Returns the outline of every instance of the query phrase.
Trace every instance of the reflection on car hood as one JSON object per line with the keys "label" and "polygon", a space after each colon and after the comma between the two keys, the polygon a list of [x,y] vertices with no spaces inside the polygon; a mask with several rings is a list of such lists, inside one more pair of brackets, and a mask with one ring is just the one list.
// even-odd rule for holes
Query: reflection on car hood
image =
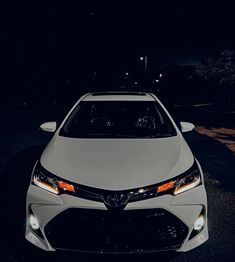
{"label": "reflection on car hood", "polygon": [[42,165],[49,171],[58,176],[73,182],[93,187],[112,190],[121,190],[135,188],[160,182],[176,176],[187,170],[193,164],[193,156],[187,144],[181,136],[178,135],[173,137],[153,139],[90,139],[68,138],[60,136],[56,136],[47,146],[41,158]]}

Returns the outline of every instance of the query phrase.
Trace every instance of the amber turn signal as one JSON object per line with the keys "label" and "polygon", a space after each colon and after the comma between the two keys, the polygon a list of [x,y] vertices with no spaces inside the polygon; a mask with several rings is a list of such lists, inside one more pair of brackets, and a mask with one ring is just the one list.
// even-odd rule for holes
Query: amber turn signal
{"label": "amber turn signal", "polygon": [[162,185],[157,188],[157,193],[159,193],[165,191],[174,187],[174,182],[172,181],[169,182]]}
{"label": "amber turn signal", "polygon": [[61,181],[58,181],[58,184],[61,189],[72,192],[75,192],[74,186],[65,182]]}

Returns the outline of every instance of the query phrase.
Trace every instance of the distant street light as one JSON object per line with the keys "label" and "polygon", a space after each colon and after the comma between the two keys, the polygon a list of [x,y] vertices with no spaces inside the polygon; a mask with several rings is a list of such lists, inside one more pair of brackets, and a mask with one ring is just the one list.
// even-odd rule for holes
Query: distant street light
{"label": "distant street light", "polygon": [[144,73],[146,84],[147,82],[147,77],[148,77],[147,73],[149,73],[147,71],[148,67],[147,69],[148,63],[148,59],[147,55],[143,55],[145,56],[141,56],[140,59],[142,61],[144,61]]}
{"label": "distant street light", "polygon": [[156,80],[152,80],[152,83],[158,83],[159,81],[159,79],[154,79]]}
{"label": "distant street light", "polygon": [[127,76],[130,74],[127,72],[124,74]]}

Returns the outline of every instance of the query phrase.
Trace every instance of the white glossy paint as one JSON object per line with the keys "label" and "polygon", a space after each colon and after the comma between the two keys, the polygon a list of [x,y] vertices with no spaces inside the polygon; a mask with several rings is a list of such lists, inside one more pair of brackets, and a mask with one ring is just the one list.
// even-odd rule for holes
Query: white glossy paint
{"label": "white glossy paint", "polygon": [[[80,98],[65,118],[54,134],[53,138],[44,151],[40,159],[41,163],[45,169],[54,174],[69,181],[93,187],[112,190],[121,190],[135,188],[153,184],[167,180],[179,175],[189,169],[192,165],[194,158],[192,153],[179,130],[171,117],[165,108],[155,95],[151,94],[146,94],[146,96],[139,96],[128,94],[126,96],[113,94],[98,96],[93,96],[89,93]],[[175,127],[177,135],[173,137],[165,138],[123,139],[94,139],[68,138],[59,136],[59,131],[70,114],[81,100],[91,101],[98,100],[114,101],[114,100],[137,101],[143,100],[151,101],[156,100],[163,108]],[[189,233],[182,245],[177,251],[185,252],[194,248],[205,242],[208,238],[207,211],[207,200],[202,170],[198,161],[196,159],[201,175],[202,184],[176,196],[168,194],[153,198],[135,202],[128,203],[125,209],[141,209],[162,208],[167,210],[184,222],[189,227]],[[104,203],[92,201],[64,194],[60,195],[56,195],[31,184],[28,189],[26,206],[27,208],[27,221],[29,220],[30,215],[28,212],[30,205],[34,214],[38,219],[43,235],[44,229],[48,222],[60,213],[69,208],[76,208],[99,209],[106,210]],[[50,251],[55,251],[47,240],[45,234],[43,240],[33,235],[27,222],[25,235],[29,241],[40,248]],[[200,233],[190,240],[189,237],[198,218],[203,207],[205,211],[205,227]],[[194,127],[191,123],[181,122],[182,132],[191,131]],[[55,124],[50,124],[46,123],[43,128],[47,131],[54,130]]]}
{"label": "white glossy paint", "polygon": [[193,158],[190,150],[182,137],[178,136],[168,138],[150,139],[85,139],[69,138],[58,136],[49,143],[41,158],[41,164],[49,171],[61,177],[74,182],[99,188],[114,190],[120,190],[139,187],[149,185],[166,180],[182,173],[192,166]]}
{"label": "white glossy paint", "polygon": [[195,127],[192,123],[186,122],[180,122],[181,127],[181,131],[183,132],[187,132],[192,131]]}
{"label": "white glossy paint", "polygon": [[53,121],[51,122],[46,122],[40,125],[40,129],[47,132],[54,132],[56,131],[57,123]]}

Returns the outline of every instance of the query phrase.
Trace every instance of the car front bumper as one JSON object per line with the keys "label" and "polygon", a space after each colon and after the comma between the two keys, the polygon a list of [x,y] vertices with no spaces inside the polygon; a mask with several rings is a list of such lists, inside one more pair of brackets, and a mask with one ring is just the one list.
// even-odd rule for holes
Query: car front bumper
{"label": "car front bumper", "polygon": [[[177,196],[165,195],[145,200],[129,203],[122,212],[113,212],[107,209],[103,203],[84,199],[65,194],[58,196],[30,184],[27,196],[27,219],[25,236],[27,240],[44,250],[53,251],[62,249],[79,251],[84,252],[107,253],[130,253],[151,252],[165,250],[172,250],[184,252],[192,249],[204,243],[208,238],[207,215],[207,199],[204,184],[183,193]],[[205,222],[204,227],[199,233],[195,234],[193,227],[202,210]],[[29,218],[32,214],[39,224],[40,229],[36,231],[30,227]]]}

